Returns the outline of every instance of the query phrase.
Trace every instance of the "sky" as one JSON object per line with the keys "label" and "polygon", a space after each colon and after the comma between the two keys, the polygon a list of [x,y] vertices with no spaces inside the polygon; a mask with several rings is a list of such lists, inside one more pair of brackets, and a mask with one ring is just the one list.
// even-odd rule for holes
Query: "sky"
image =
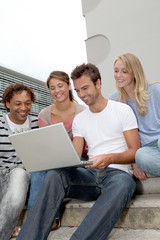
{"label": "sky", "polygon": [[86,34],[86,29],[85,18],[83,17],[81,0],[0,0],[0,65],[7,67],[43,81],[45,82],[50,72],[54,70],[61,70],[66,72],[70,75],[71,71],[78,65],[87,61],[85,40],[87,39]]}

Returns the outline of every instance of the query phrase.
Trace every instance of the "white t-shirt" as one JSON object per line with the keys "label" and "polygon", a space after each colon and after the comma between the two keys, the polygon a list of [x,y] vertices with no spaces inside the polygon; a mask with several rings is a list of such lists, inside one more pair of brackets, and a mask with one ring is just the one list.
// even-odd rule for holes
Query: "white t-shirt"
{"label": "white t-shirt", "polygon": [[[88,147],[88,157],[91,158],[102,154],[115,153],[120,153],[126,151],[128,148],[123,133],[125,131],[137,128],[137,123],[136,118],[132,110],[128,105],[121,103],[109,100],[107,105],[105,109],[98,113],[94,113],[89,110],[89,108],[85,109],[84,111],[80,113],[74,118],[72,128],[74,138],[75,137],[83,137],[87,143]],[[130,164],[110,164],[109,167],[117,168],[125,171],[130,173]]]}
{"label": "white t-shirt", "polygon": [[13,133],[18,133],[26,131],[30,130],[29,129],[29,118],[27,117],[26,121],[22,124],[16,124],[14,123],[10,120],[8,115],[6,115],[6,118],[9,126]]}

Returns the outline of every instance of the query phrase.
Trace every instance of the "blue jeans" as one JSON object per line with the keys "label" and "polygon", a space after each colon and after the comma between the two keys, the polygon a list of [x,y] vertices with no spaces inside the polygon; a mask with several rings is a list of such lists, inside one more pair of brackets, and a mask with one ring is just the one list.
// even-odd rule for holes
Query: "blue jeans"
{"label": "blue jeans", "polygon": [[17,239],[22,240],[46,240],[50,232],[55,216],[63,201],[64,197],[70,198],[74,198],[89,201],[96,200],[95,203],[81,224],[72,236],[70,240],[105,240],[118,220],[122,212],[131,199],[135,190],[136,184],[130,175],[123,171],[117,169],[109,168],[104,170],[86,169],[81,167],[79,168],[71,168],[52,170],[48,172],[42,185],[35,204],[28,216]]}
{"label": "blue jeans", "polygon": [[[31,178],[29,194],[28,201],[28,210],[30,211],[34,204],[38,195],[38,193],[43,182],[48,171],[40,171],[38,172],[34,172],[30,173]],[[56,215],[56,218],[60,218],[60,211],[58,211]]]}
{"label": "blue jeans", "polygon": [[158,141],[150,144],[151,145],[145,146],[137,150],[135,157],[135,159],[137,166],[145,172],[154,176],[160,176],[160,138]]}
{"label": "blue jeans", "polygon": [[30,173],[31,179],[29,194],[28,203],[28,207],[29,211],[30,211],[35,201],[40,188],[43,181],[47,173],[47,171],[43,171],[39,172],[34,172]]}
{"label": "blue jeans", "polygon": [[0,170],[0,239],[6,240],[10,239],[22,210],[25,204],[30,178],[29,173],[28,173],[23,169],[17,167],[10,171],[9,169]]}

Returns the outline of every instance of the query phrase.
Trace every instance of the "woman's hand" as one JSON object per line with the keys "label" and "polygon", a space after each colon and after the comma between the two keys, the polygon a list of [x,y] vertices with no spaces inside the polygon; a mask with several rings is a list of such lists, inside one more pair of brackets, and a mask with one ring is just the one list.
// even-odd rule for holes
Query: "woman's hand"
{"label": "woman's hand", "polygon": [[137,179],[142,180],[146,180],[147,178],[147,177],[146,173],[142,170],[135,164],[133,164],[133,174]]}

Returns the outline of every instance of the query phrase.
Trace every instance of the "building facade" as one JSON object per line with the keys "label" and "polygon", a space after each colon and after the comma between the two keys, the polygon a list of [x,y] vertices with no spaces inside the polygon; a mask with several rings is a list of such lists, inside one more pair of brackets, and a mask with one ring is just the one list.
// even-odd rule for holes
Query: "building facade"
{"label": "building facade", "polygon": [[19,82],[23,83],[29,86],[34,90],[36,97],[36,102],[32,104],[31,115],[37,116],[42,109],[49,105],[53,103],[54,101],[51,96],[44,82],[43,82],[39,80],[28,76],[10,69],[2,66],[0,66],[0,114],[7,111],[6,110],[3,103],[1,103],[2,95],[4,91],[5,88],[9,85],[14,83]]}

